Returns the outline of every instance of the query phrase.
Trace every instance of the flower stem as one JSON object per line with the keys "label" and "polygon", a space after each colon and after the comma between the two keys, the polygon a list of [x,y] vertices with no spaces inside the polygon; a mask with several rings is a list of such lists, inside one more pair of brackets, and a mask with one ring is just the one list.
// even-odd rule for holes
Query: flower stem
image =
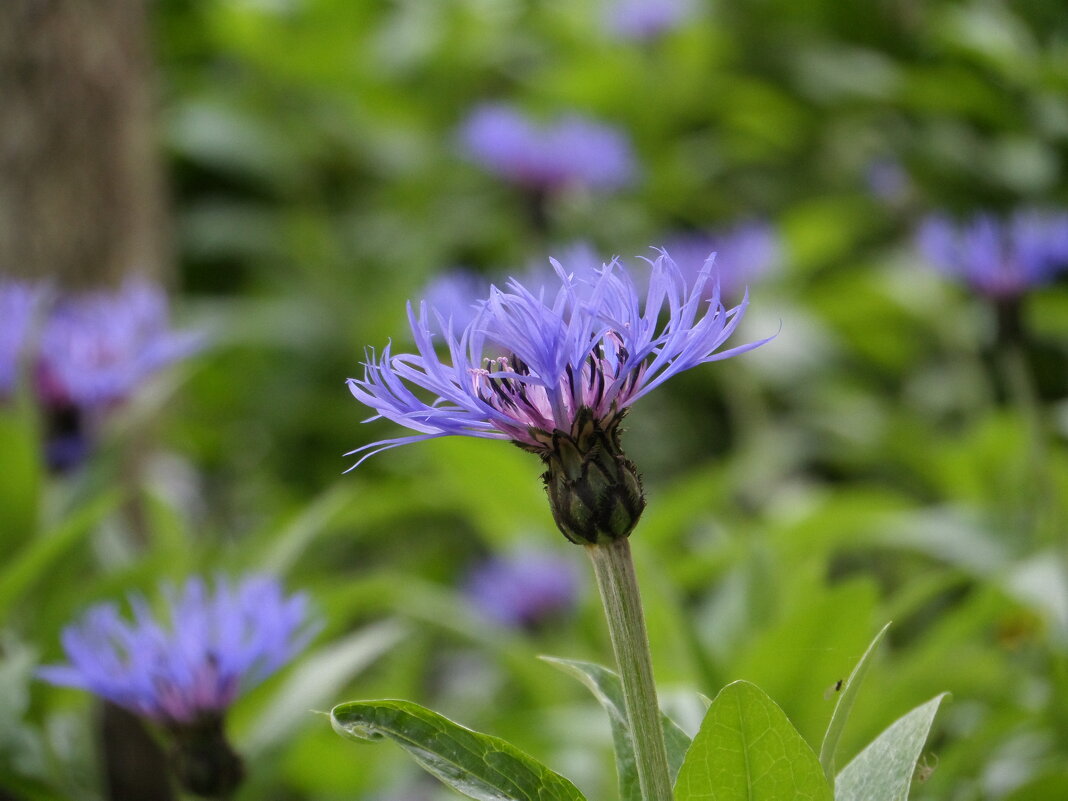
{"label": "flower stem", "polygon": [[586,550],[591,559],[605,612],[612,645],[622,683],[627,716],[631,732],[642,798],[646,801],[672,801],[672,785],[653,675],[649,644],[639,592],[628,539],[624,537],[601,544],[587,545]]}

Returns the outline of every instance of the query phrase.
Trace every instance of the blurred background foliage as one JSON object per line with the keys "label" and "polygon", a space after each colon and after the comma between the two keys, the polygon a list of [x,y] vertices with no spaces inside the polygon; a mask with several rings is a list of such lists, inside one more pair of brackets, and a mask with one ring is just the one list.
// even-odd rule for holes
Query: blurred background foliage
{"label": "blurred background foliage", "polygon": [[[240,701],[229,725],[251,768],[244,799],[433,798],[441,792],[391,747],[354,748],[309,710],[360,697],[406,697],[517,744],[575,780],[590,797],[613,797],[610,736],[594,702],[537,654],[608,661],[608,642],[589,578],[573,612],[524,631],[497,624],[464,595],[464,578],[481,559],[526,544],[553,550],[585,570],[581,554],[554,531],[533,457],[499,443],[448,439],[385,453],[345,476],[347,450],[394,433],[350,399],[342,380],[359,374],[365,348],[409,344],[404,304],[443,271],[461,266],[493,277],[520,271],[577,241],[631,259],[678,232],[720,230],[745,220],[768,220],[782,240],[781,268],[752,288],[744,336],[779,335],[758,352],[682,375],[631,412],[625,445],[644,474],[650,506],[633,539],[665,701],[692,731],[707,697],[736,677],[754,681],[778,701],[814,746],[833,709],[833,691],[886,620],[895,621],[848,729],[840,764],[904,711],[948,689],[913,799],[1055,801],[1068,797],[1068,286],[1064,279],[1025,298],[1024,376],[1005,369],[991,304],[924,267],[911,242],[917,222],[931,210],[962,214],[1065,205],[1068,146],[1068,16],[1056,1],[698,2],[683,24],[646,39],[622,39],[605,25],[606,3],[502,0],[160,0],[152,5],[163,147],[168,162],[183,324],[211,331],[214,346],[154,383],[112,424],[105,448],[77,475],[47,478],[37,463],[31,411],[18,405],[4,411],[0,471],[9,523],[0,580],[4,635],[0,676],[0,732],[0,783],[26,798],[97,798],[90,698],[32,681],[33,666],[60,658],[58,631],[87,603],[197,572],[271,569],[312,594],[327,626],[305,658]],[[617,192],[561,191],[534,217],[524,193],[462,157],[456,133],[472,106],[489,100],[505,100],[538,115],[577,111],[622,128],[633,141],[639,178]],[[156,443],[135,471],[128,466],[133,443]]]}

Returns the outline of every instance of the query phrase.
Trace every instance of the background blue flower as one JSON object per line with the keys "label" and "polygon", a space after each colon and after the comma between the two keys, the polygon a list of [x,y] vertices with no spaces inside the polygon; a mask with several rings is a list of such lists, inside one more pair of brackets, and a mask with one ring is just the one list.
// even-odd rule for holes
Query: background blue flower
{"label": "background blue flower", "polygon": [[564,616],[573,610],[579,594],[581,574],[574,561],[554,552],[527,547],[480,561],[469,571],[463,583],[464,592],[470,602],[486,617],[506,626],[518,628],[530,628]]}
{"label": "background blue flower", "polygon": [[14,390],[20,372],[25,366],[34,321],[40,305],[41,293],[39,289],[29,284],[0,279],[0,401],[10,397]]}
{"label": "background blue flower", "polygon": [[156,617],[143,597],[131,594],[132,619],[125,617],[114,603],[92,606],[80,621],[65,628],[62,641],[69,663],[41,668],[37,675],[47,682],[86,690],[147,718],[166,725],[192,724],[203,718],[220,717],[243,692],[286,664],[306,646],[314,632],[307,596],[300,594],[286,596],[278,580],[265,576],[249,576],[235,584],[218,577],[212,589],[202,578],[191,578],[179,589],[165,585],[166,613]]}
{"label": "background blue flower", "polygon": [[542,190],[555,190],[571,186],[607,190],[625,186],[635,178],[636,166],[629,139],[623,131],[575,113],[561,114],[544,123],[533,120],[519,109],[507,104],[482,104],[470,113],[460,129],[461,144],[466,155],[486,169],[521,186]]}
{"label": "background blue flower", "polygon": [[931,216],[923,222],[918,234],[919,247],[924,258],[942,273],[966,284],[978,293],[993,298],[1017,297],[1052,280],[1056,274],[1068,267],[1068,213],[1027,210],[1017,212],[1005,220],[990,214],[979,215],[958,224],[943,216]]}

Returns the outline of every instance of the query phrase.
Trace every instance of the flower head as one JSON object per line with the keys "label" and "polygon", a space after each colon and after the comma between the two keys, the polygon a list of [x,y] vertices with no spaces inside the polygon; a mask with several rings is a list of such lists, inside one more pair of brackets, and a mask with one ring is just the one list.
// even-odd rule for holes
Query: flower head
{"label": "flower head", "polygon": [[[720,350],[741,320],[748,300],[729,310],[721,302],[707,262],[693,281],[688,281],[665,250],[649,262],[647,289],[640,294],[626,269],[616,259],[597,270],[569,274],[559,262],[553,262],[557,277],[555,292],[545,287],[535,293],[513,280],[503,290],[493,286],[474,319],[460,332],[439,318],[434,326],[425,302],[417,313],[409,304],[409,317],[417,353],[393,355],[390,346],[364,363],[364,377],[347,381],[352,395],[382,416],[419,433],[379,442],[352,451],[367,456],[404,444],[453,434],[512,441],[542,457],[556,478],[596,480],[588,500],[607,498],[613,487],[628,497],[625,510],[600,508],[598,525],[610,525],[618,537],[628,534],[643,506],[637,473],[618,448],[618,425],[630,405],[681,371],[753,349],[763,341]],[[590,473],[587,456],[611,454],[611,464]],[[439,338],[447,357],[443,360],[435,346],[435,329],[445,331]],[[429,400],[413,390],[428,392]],[[554,501],[554,514],[563,508]]]}
{"label": "flower head", "polygon": [[865,182],[868,190],[873,197],[888,204],[896,204],[907,198],[910,191],[910,179],[908,173],[898,161],[887,158],[872,160],[867,166],[864,173]]}
{"label": "flower head", "polygon": [[578,594],[579,576],[574,563],[552,552],[527,548],[505,556],[493,557],[477,565],[468,575],[465,585],[465,593],[472,603],[486,616],[506,626],[516,628],[533,628],[550,619],[562,615],[573,608]]}
{"label": "flower head", "polygon": [[9,281],[0,281],[0,400],[10,397],[14,391],[22,364],[27,352],[31,331],[39,306],[41,293],[37,288],[21,283]]}
{"label": "flower head", "polygon": [[617,129],[576,114],[561,116],[545,125],[536,123],[519,110],[507,104],[486,104],[478,107],[467,118],[460,131],[461,146],[468,157],[488,170],[517,184],[534,190],[551,191],[574,185],[592,189],[613,189],[630,183],[635,173],[634,158],[627,137]]}
{"label": "flower head", "polygon": [[748,286],[763,279],[781,265],[783,257],[780,241],[772,227],[765,223],[752,221],[739,224],[732,228],[719,233],[704,234],[698,233],[681,235],[668,242],[667,250],[672,253],[681,270],[688,276],[697,277],[711,253],[715,256],[713,268],[722,296],[728,299],[741,298]]}
{"label": "flower head", "polygon": [[489,281],[469,270],[455,269],[437,276],[424,288],[423,298],[435,315],[457,329],[462,329],[476,316],[478,309],[478,301],[487,294],[490,286]]}
{"label": "flower head", "polygon": [[978,293],[997,300],[1018,298],[1031,289],[1048,282],[1060,271],[1068,267],[1068,213],[1053,213],[1030,210],[1017,212],[1005,221],[988,214],[979,215],[962,224],[956,224],[941,216],[933,216],[923,223],[916,238],[923,257],[942,273],[967,283]]}
{"label": "flower head", "polygon": [[115,604],[106,603],[91,607],[80,621],[64,629],[62,640],[69,664],[43,667],[38,677],[54,684],[85,689],[140,716],[177,728],[220,718],[240,693],[280,668],[306,645],[311,635],[308,600],[301,594],[286,597],[276,579],[251,575],[234,586],[220,578],[212,592],[201,578],[190,578],[181,590],[165,587],[168,610],[166,622],[156,620],[142,596],[130,596],[133,620],[124,617]]}
{"label": "flower head", "polygon": [[609,0],[604,12],[606,26],[611,33],[620,38],[638,40],[651,39],[680,27],[693,17],[695,9],[693,0]]}
{"label": "flower head", "polygon": [[42,330],[38,363],[38,390],[46,404],[70,404],[83,409],[101,408],[123,401],[150,375],[167,364],[187,355],[197,347],[197,339],[191,335],[172,331],[168,323],[166,298],[158,287],[143,281],[129,281],[117,292],[99,291],[61,298],[50,313]]}

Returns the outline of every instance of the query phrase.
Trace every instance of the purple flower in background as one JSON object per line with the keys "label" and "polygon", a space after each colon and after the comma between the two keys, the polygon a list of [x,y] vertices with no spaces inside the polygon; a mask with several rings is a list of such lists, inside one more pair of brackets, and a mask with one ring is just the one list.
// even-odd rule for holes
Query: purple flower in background
{"label": "purple flower in background", "polygon": [[0,400],[10,397],[14,392],[21,367],[26,356],[33,324],[37,315],[41,293],[37,288],[21,283],[9,281],[0,281]]}
{"label": "purple flower in background", "polygon": [[556,553],[527,548],[509,555],[490,558],[476,566],[469,574],[465,582],[464,591],[470,602],[488,617],[507,627],[532,629],[553,618],[561,617],[572,610],[576,602],[579,588],[579,574],[573,562]]}
{"label": "purple flower in background", "polygon": [[610,0],[604,10],[605,23],[608,30],[619,38],[639,40],[654,38],[682,26],[694,16],[695,8],[693,0]]}
{"label": "purple flower in background", "polygon": [[976,216],[966,222],[958,224],[942,216],[932,216],[923,223],[917,235],[917,242],[922,256],[942,273],[966,283],[979,293],[996,300],[1016,299],[1031,289],[1048,282],[1068,266],[1068,212],[1019,211],[1004,221],[986,213]]}
{"label": "purple flower in background", "polygon": [[877,199],[890,204],[897,203],[906,198],[909,192],[910,182],[908,174],[898,161],[887,159],[878,159],[869,163],[865,171],[865,179],[869,192]]}
{"label": "purple flower in background", "polygon": [[505,104],[483,104],[474,110],[461,127],[460,138],[462,149],[468,157],[488,170],[519,185],[538,191],[552,191],[574,185],[592,189],[609,190],[628,184],[633,178],[636,170],[629,140],[620,130],[575,114],[562,116],[547,124],[537,124],[515,107]]}
{"label": "purple flower in background", "polygon": [[[588,242],[576,241],[556,247],[557,261],[566,265],[569,273],[575,276],[584,276],[588,279],[593,279],[604,267],[605,261]],[[517,280],[533,294],[537,295],[542,291],[553,293],[558,289],[560,280],[550,256],[532,259],[518,275]],[[588,280],[578,285],[579,290],[583,286],[590,286],[592,282]],[[481,295],[484,300],[488,292]]]}
{"label": "purple flower in background", "polygon": [[[741,321],[748,300],[729,310],[721,303],[708,264],[689,280],[665,251],[651,261],[647,292],[641,298],[629,273],[617,259],[592,274],[571,274],[555,260],[556,288],[533,293],[515,280],[503,290],[493,287],[469,326],[440,339],[449,356],[444,362],[435,347],[430,311],[424,302],[417,313],[409,304],[409,319],[418,353],[393,355],[389,346],[364,364],[364,378],[347,380],[353,395],[381,416],[420,433],[363,446],[350,453],[368,456],[403,444],[452,435],[512,440],[536,452],[552,450],[554,432],[570,432],[585,411],[602,425],[672,376],[701,363],[719,360],[753,349],[768,340],[719,351]],[[414,394],[412,387],[427,391],[434,398],[429,402]],[[485,357],[487,348],[510,355]]]}
{"label": "purple flower in background", "polygon": [[103,408],[124,401],[152,374],[169,363],[188,355],[199,346],[199,338],[189,333],[173,331],[169,326],[166,297],[159,287],[144,281],[129,281],[117,292],[99,291],[61,298],[51,310],[41,333],[37,366],[38,391],[45,404],[74,406],[84,410]]}
{"label": "purple flower in background", "polygon": [[430,309],[446,323],[446,332],[450,323],[453,330],[462,330],[477,314],[479,301],[488,294],[490,282],[471,270],[455,269],[438,276],[428,284],[423,293],[424,300]]}
{"label": "purple flower in background", "polygon": [[53,684],[87,690],[136,714],[169,727],[181,727],[221,718],[240,693],[279,669],[305,647],[314,631],[309,624],[309,604],[303,593],[287,597],[275,578],[251,575],[234,586],[219,578],[212,592],[201,578],[190,578],[181,590],[165,587],[168,610],[165,623],[156,620],[142,596],[130,596],[133,619],[124,618],[116,604],[106,603],[91,607],[80,621],[64,629],[62,640],[69,664],[40,668],[38,677]]}
{"label": "purple flower in background", "polygon": [[783,254],[779,239],[772,227],[762,222],[745,222],[719,234],[684,234],[668,241],[666,249],[671,252],[680,268],[687,275],[696,277],[714,253],[713,274],[718,280],[721,293],[726,299],[736,299],[744,295],[746,287],[760,281],[782,264]]}

